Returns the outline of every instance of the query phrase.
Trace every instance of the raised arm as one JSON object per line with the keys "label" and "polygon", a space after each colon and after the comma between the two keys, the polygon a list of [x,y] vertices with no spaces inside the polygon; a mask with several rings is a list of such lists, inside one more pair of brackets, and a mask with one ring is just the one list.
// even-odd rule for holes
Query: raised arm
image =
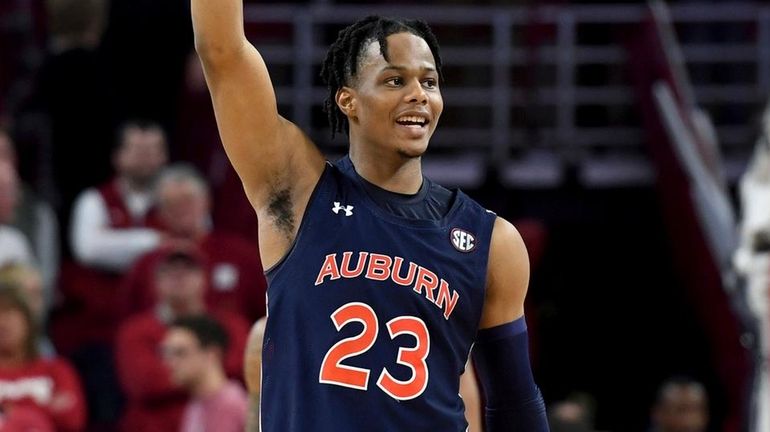
{"label": "raised arm", "polygon": [[278,115],[276,98],[267,68],[260,54],[246,39],[243,27],[243,8],[241,0],[191,0],[191,6],[196,49],[201,59],[207,83],[211,93],[220,135],[229,158],[241,178],[246,192],[259,217],[263,264],[268,266],[277,261],[291,244],[310,195],[324,167],[324,158],[310,140],[294,124]]}
{"label": "raised arm", "polygon": [[512,431],[547,432],[548,428],[543,400],[532,374],[528,352],[528,340],[526,324],[524,320],[524,303],[529,281],[529,262],[526,248],[518,231],[506,221],[498,217],[493,230],[488,267],[486,294],[479,331],[473,350],[473,360],[484,397],[485,405],[485,431],[490,432]]}

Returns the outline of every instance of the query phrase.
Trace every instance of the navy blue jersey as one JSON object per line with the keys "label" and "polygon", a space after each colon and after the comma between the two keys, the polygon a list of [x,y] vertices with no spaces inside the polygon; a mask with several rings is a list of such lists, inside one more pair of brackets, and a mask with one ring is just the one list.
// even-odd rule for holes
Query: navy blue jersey
{"label": "navy blue jersey", "polygon": [[393,215],[376,204],[359,183],[349,158],[334,164],[328,164],[312,194],[293,247],[282,261],[268,271],[268,314],[263,349],[261,412],[262,432],[452,431],[459,432],[467,430],[463,404],[458,394],[460,378],[476,333],[482,309],[490,240],[495,216],[458,190],[447,214],[439,220],[409,219]]}

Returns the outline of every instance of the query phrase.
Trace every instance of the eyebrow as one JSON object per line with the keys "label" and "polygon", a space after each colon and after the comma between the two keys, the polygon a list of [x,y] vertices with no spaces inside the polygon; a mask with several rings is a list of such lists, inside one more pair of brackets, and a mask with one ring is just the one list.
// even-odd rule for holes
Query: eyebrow
{"label": "eyebrow", "polygon": [[[389,70],[404,71],[409,69],[408,67],[399,65],[390,65],[383,67],[384,68],[380,71],[383,72]],[[427,66],[423,66],[419,69],[430,72],[436,72],[436,69],[433,67]]]}

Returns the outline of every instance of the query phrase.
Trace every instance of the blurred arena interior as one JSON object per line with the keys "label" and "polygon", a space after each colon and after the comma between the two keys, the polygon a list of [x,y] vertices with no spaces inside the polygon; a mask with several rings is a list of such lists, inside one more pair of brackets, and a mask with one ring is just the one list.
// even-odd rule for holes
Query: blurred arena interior
{"label": "blurred arena interior", "polygon": [[[347,152],[345,136],[332,139],[321,107],[326,91],[318,77],[325,50],[342,27],[368,14],[424,18],[433,28],[442,47],[445,81],[441,86],[446,108],[424,163],[426,175],[445,185],[459,187],[488,208],[517,223],[528,245],[534,271],[527,305],[535,374],[548,404],[564,400],[577,392],[589,395],[595,405],[595,430],[626,432],[649,430],[650,413],[661,381],[682,374],[704,382],[710,398],[710,431],[760,431],[759,403],[769,412],[758,381],[769,379],[755,372],[766,353],[766,305],[757,312],[748,293],[752,272],[734,267],[733,257],[742,245],[741,181],[769,129],[761,116],[770,92],[770,4],[760,2],[682,1],[659,2],[497,1],[430,0],[421,2],[315,0],[271,2],[245,1],[246,35],[260,50],[272,74],[281,114],[301,126],[332,160]],[[71,258],[68,230],[73,201],[82,190],[109,180],[115,131],[124,120],[140,118],[159,123],[166,132],[170,160],[191,162],[211,184],[215,228],[254,241],[256,221],[228,206],[248,206],[220,148],[205,84],[195,56],[187,0],[4,0],[0,5],[0,126],[8,128],[16,145],[20,178],[54,208],[59,220],[62,262]]]}

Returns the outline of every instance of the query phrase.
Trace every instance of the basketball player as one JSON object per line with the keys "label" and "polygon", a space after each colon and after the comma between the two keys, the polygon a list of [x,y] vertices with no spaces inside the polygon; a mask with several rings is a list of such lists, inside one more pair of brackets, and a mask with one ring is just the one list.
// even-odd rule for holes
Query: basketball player
{"label": "basketball player", "polygon": [[274,92],[264,61],[244,35],[241,0],[191,0],[196,46],[203,64],[224,146],[258,215],[261,254],[268,281],[267,317],[262,356],[261,430],[268,432],[343,431],[465,431],[466,424],[457,387],[471,348],[486,402],[487,431],[547,431],[542,399],[530,371],[523,306],[529,275],[527,254],[520,235],[511,224],[484,209],[461,192],[444,189],[422,176],[421,159],[444,108],[440,91],[441,62],[435,37],[424,22],[367,17],[342,31],[324,61],[322,75],[330,90],[326,106],[333,132],[348,132],[350,155],[335,163],[327,162],[310,139],[297,126],[278,115]]}

